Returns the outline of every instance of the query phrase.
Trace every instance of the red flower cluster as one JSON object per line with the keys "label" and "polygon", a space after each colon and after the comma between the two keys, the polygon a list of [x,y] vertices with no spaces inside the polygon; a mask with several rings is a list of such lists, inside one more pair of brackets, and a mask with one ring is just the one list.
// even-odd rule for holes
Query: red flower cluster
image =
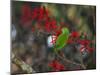
{"label": "red flower cluster", "polygon": [[92,48],[88,45],[90,45],[90,40],[79,40],[78,42],[82,45],[84,46],[80,48],[80,52],[83,48],[85,48],[89,51],[88,52],[92,53],[90,52],[93,52],[94,48]]}
{"label": "red flower cluster", "polygon": [[46,20],[45,26],[47,27],[45,27],[48,32],[50,32],[52,29],[53,31],[56,30],[57,26],[56,20],[52,20],[50,21]]}
{"label": "red flower cluster", "polygon": [[[80,52],[81,51],[85,48],[87,49],[89,53],[92,53],[94,49],[95,48],[90,47],[91,41],[89,40],[85,40],[87,39],[80,40],[79,36],[80,38],[80,36],[78,32],[72,32],[67,42],[68,44],[72,44],[76,42],[84,46],[80,48]],[[74,39],[77,38],[79,39]]]}
{"label": "red flower cluster", "polygon": [[52,38],[52,39],[51,43],[54,44],[56,43],[57,38],[58,37],[54,35],[50,37]]}
{"label": "red flower cluster", "polygon": [[[56,30],[58,26],[57,25],[56,19],[54,18],[50,18],[49,16],[49,12],[46,8],[42,7],[37,7],[33,9],[31,9],[31,7],[27,4],[26,4],[22,6],[21,11],[21,25],[25,26],[25,25],[29,26],[33,24],[32,23],[33,20],[36,21],[39,28],[43,28],[41,26],[42,22],[45,22],[43,23],[45,27],[46,32],[47,31],[50,32],[51,30],[54,31]],[[34,31],[34,28],[32,28],[32,31]]]}
{"label": "red flower cluster", "polygon": [[72,44],[74,41],[73,40],[69,38],[66,42],[69,44]]}
{"label": "red flower cluster", "polygon": [[78,40],[79,43],[83,45],[85,45],[85,46],[90,44],[90,41],[88,40]]}
{"label": "red flower cluster", "polygon": [[[22,6],[22,8],[21,8],[21,17],[20,18],[21,18],[20,24],[21,23],[21,25],[22,25],[24,26],[27,25],[28,26],[32,25],[32,22],[33,20],[37,20],[37,22],[40,22],[41,20],[43,20],[43,19],[48,19],[48,10],[44,9],[43,7],[36,7],[36,8],[34,8],[32,11],[31,7],[28,4],[25,4]],[[30,23],[29,23],[30,22]],[[29,24],[28,24],[29,23]]]}
{"label": "red flower cluster", "polygon": [[57,32],[56,30],[54,36],[52,36],[52,40],[51,43],[55,44],[58,36],[62,33],[61,31],[61,27]]}
{"label": "red flower cluster", "polygon": [[71,44],[75,42],[76,41],[78,41],[74,39],[81,37],[80,36],[79,33],[75,31],[71,33],[68,40],[67,41],[68,44]]}
{"label": "red flower cluster", "polygon": [[32,12],[32,17],[33,21],[35,19],[37,19],[38,22],[44,19],[48,19],[49,17],[48,16],[49,14],[47,13],[49,13],[47,9],[45,9],[42,7],[37,7],[39,8],[34,8],[34,10]]}
{"label": "red flower cluster", "polygon": [[49,64],[50,67],[53,68],[54,71],[60,71],[65,70],[65,69],[64,65],[63,65],[56,60],[55,60],[50,63]]}
{"label": "red flower cluster", "polygon": [[71,37],[76,38],[78,38],[80,36],[78,32],[75,31],[71,33]]}

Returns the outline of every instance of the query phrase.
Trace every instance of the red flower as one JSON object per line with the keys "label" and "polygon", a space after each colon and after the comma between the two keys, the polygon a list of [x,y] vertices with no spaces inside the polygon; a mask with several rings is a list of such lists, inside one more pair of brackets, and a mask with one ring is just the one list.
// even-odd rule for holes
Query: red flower
{"label": "red flower", "polygon": [[78,40],[79,43],[83,45],[85,45],[85,46],[90,44],[90,41],[88,40]]}
{"label": "red flower", "polygon": [[37,18],[38,17],[39,9],[40,8],[34,8],[32,12],[32,18],[33,20]]}
{"label": "red flower", "polygon": [[65,70],[65,69],[64,65],[63,65],[57,61],[55,60],[53,61],[49,64],[50,67],[54,69],[54,71],[58,71]]}
{"label": "red flower", "polygon": [[58,37],[62,32],[61,33],[61,29],[53,31],[56,33],[52,36],[52,40],[51,43],[55,44]]}
{"label": "red flower", "polygon": [[92,53],[94,49],[95,48],[92,48],[88,46],[87,45],[87,49],[89,53]]}
{"label": "red flower", "polygon": [[48,32],[49,32],[56,29],[57,28],[56,21],[56,20],[49,21],[47,20],[45,24],[46,27],[45,27]]}
{"label": "red flower", "polygon": [[78,32],[72,32],[71,35],[71,37],[76,38],[78,38],[80,36]]}
{"label": "red flower", "polygon": [[79,43],[84,46],[80,48],[80,52],[81,51],[85,48],[87,49],[89,53],[92,53],[94,49],[95,48],[93,48],[89,46],[90,44],[90,40],[79,40],[78,43]]}
{"label": "red flower", "polygon": [[67,42],[68,44],[72,44],[74,41],[72,39],[68,39]]}
{"label": "red flower", "polygon": [[58,36],[62,33],[61,28],[58,30],[54,32],[56,32],[56,36]]}
{"label": "red flower", "polygon": [[83,48],[86,48],[89,53],[92,53],[94,49],[95,48],[92,48],[88,46],[84,47],[81,47],[80,50],[82,53]]}
{"label": "red flower", "polygon": [[53,34],[51,43],[54,44],[56,43],[57,37],[58,36],[54,35]]}
{"label": "red flower", "polygon": [[34,19],[38,19],[36,20],[39,21],[39,22],[43,20],[44,19],[48,19],[48,14],[49,14],[48,10],[43,8],[44,7],[39,7],[41,8],[34,8],[33,12],[32,13],[32,17],[33,21]]}

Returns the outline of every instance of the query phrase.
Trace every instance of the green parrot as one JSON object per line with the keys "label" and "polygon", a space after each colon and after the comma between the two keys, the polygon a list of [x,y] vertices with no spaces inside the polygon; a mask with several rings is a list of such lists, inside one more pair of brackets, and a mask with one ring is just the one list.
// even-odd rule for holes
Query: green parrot
{"label": "green parrot", "polygon": [[66,27],[62,28],[62,32],[58,37],[55,44],[55,50],[57,51],[63,48],[66,44],[69,36],[69,32],[68,28],[64,28]]}

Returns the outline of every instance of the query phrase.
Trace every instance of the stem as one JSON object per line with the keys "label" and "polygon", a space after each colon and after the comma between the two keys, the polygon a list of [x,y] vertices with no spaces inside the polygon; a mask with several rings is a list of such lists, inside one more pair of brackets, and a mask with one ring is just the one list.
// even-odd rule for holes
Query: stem
{"label": "stem", "polygon": [[59,58],[68,63],[70,63],[81,66],[83,69],[86,69],[86,67],[83,63],[79,64],[66,58],[65,59],[65,55],[63,55],[63,57],[60,56],[56,50],[55,49],[55,53]]}

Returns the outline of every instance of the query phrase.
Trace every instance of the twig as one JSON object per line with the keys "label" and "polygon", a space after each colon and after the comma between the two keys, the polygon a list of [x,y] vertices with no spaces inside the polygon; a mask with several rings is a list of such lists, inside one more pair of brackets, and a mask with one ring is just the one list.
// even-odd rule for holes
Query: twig
{"label": "twig", "polygon": [[[86,66],[83,64],[79,64],[66,58],[65,58],[64,54],[62,58],[56,51],[56,55],[61,59],[68,63],[73,63],[71,64],[79,65],[84,69],[86,69]],[[63,57],[64,57],[64,58],[63,59]]]}
{"label": "twig", "polygon": [[35,73],[35,72],[31,66],[27,64],[23,61],[22,60],[17,58],[13,58],[13,62],[17,65],[24,71],[26,71],[28,73]]}

